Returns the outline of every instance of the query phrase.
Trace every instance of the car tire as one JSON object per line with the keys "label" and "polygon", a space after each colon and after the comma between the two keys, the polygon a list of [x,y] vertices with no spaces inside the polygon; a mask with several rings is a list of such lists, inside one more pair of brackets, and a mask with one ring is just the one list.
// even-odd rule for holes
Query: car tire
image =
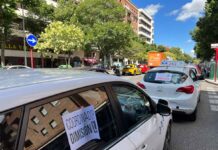
{"label": "car tire", "polygon": [[168,127],[165,139],[164,144],[163,150],[171,150],[171,124],[169,124]]}
{"label": "car tire", "polygon": [[193,113],[189,115],[189,120],[192,121],[196,121],[197,117],[197,108],[196,108]]}
{"label": "car tire", "polygon": [[122,74],[123,75],[125,75],[124,71]]}

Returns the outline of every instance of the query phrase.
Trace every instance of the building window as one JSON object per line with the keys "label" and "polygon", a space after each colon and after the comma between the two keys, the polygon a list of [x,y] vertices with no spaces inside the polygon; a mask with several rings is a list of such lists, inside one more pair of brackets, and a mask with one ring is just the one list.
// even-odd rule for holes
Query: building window
{"label": "building window", "polygon": [[42,108],[41,106],[40,111],[43,116],[45,116],[49,113],[47,111],[43,106]]}

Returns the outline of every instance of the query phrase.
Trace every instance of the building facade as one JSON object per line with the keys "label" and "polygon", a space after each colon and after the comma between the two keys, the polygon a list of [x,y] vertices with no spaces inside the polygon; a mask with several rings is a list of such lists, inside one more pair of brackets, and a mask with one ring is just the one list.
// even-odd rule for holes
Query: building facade
{"label": "building facade", "polygon": [[128,0],[118,0],[118,2],[120,2],[122,4],[126,11],[125,21],[129,23],[129,25],[130,23],[132,27],[134,32],[137,33],[138,31],[138,11],[137,7]]}
{"label": "building facade", "polygon": [[[10,39],[6,42],[5,49],[5,65],[23,65],[25,64],[24,55],[25,57],[24,47],[24,43],[23,38],[30,33],[27,30],[23,31],[23,27],[22,20],[23,16],[27,17],[28,13],[28,11],[22,8],[20,4],[17,4],[17,8],[16,13],[18,17],[14,22],[12,27],[12,35]],[[56,55],[58,54],[49,54],[49,56],[43,57],[42,54],[33,49],[33,62],[34,68],[37,67],[37,68],[42,67],[57,67],[62,64],[65,64],[66,62],[67,55],[62,54]],[[77,50],[79,51],[75,51],[71,57],[71,65],[75,67],[80,66],[83,64],[89,65],[91,63],[95,63],[97,62],[99,58],[99,54],[95,51],[91,52],[86,52],[82,50]],[[26,44],[26,48],[27,64],[29,66],[31,66],[30,56],[31,57],[30,51],[30,47]],[[55,7],[57,6],[57,0],[46,0],[47,4],[52,5]]]}
{"label": "building facade", "polygon": [[154,23],[153,19],[145,10],[141,9],[139,9],[138,18],[138,33],[139,37],[141,37],[149,44],[155,43],[154,42]]}

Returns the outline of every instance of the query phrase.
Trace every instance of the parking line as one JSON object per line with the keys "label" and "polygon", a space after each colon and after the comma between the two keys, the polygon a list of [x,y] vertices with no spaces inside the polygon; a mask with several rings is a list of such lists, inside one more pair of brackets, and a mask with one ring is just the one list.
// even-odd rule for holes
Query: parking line
{"label": "parking line", "polygon": [[208,95],[210,99],[218,99],[218,96],[216,95]]}
{"label": "parking line", "polygon": [[209,102],[212,104],[218,104],[218,100],[211,100],[210,98]]}
{"label": "parking line", "polygon": [[211,95],[216,95],[218,93],[210,91],[207,93]]}

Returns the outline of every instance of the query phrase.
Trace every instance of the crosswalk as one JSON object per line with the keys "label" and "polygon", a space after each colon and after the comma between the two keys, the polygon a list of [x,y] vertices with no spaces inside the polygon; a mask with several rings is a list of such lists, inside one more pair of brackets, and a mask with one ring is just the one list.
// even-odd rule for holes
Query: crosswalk
{"label": "crosswalk", "polygon": [[217,111],[218,113],[218,92],[217,94],[218,90],[217,92],[216,89],[212,87],[207,87],[208,99],[209,99],[210,107],[211,111]]}

